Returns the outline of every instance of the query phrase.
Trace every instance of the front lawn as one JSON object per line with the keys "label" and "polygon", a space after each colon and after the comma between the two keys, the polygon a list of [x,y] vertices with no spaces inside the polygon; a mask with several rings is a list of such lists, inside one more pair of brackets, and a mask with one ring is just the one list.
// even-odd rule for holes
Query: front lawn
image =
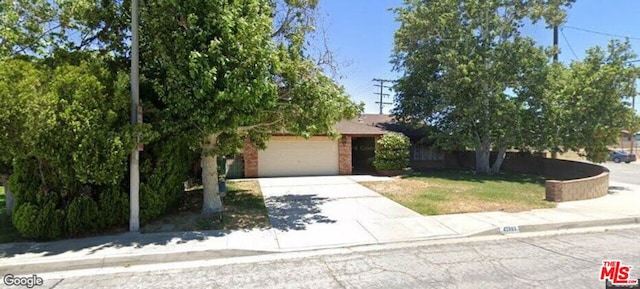
{"label": "front lawn", "polygon": [[223,200],[223,221],[215,220],[211,218],[203,218],[200,214],[202,206],[202,189],[198,189],[186,191],[184,198],[180,206],[159,219],[143,226],[141,232],[159,232],[182,231],[211,230],[233,230],[259,228],[268,228],[270,225],[267,210],[257,181],[227,182],[228,192],[226,196]]}
{"label": "front lawn", "polygon": [[503,174],[495,176],[478,175],[470,171],[431,171],[396,178],[392,181],[380,182],[366,182],[362,184],[407,207],[423,215],[433,215],[493,211],[515,212],[543,208],[555,208],[555,203],[544,200],[545,195],[544,178],[530,175],[514,174]]}

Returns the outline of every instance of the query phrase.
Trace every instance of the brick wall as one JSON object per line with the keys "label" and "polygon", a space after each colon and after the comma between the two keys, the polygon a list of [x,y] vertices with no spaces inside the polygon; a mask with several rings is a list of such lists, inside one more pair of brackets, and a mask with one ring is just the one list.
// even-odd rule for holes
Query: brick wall
{"label": "brick wall", "polygon": [[248,178],[253,178],[258,177],[258,150],[252,145],[248,139],[245,139],[244,146],[244,176]]}
{"label": "brick wall", "polygon": [[579,200],[589,199],[601,197],[607,194],[609,185],[609,172],[604,172],[596,176],[586,178],[564,181],[552,180],[548,180],[545,182],[546,192],[546,200],[550,201],[559,202]]}
{"label": "brick wall", "polygon": [[343,136],[338,142],[339,164],[339,175],[348,175],[352,174],[352,140],[351,136]]}

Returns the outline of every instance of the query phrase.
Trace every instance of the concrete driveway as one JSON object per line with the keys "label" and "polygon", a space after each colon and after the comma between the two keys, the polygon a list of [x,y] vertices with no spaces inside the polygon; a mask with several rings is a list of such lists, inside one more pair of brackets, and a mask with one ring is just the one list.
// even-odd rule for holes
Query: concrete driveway
{"label": "concrete driveway", "polygon": [[271,225],[274,230],[281,248],[296,248],[353,244],[367,244],[420,239],[437,235],[448,236],[458,234],[438,221],[425,218],[419,214],[357,183],[360,180],[370,180],[385,181],[390,179],[364,176],[328,176],[324,177],[306,177],[266,178],[258,179],[269,214]]}

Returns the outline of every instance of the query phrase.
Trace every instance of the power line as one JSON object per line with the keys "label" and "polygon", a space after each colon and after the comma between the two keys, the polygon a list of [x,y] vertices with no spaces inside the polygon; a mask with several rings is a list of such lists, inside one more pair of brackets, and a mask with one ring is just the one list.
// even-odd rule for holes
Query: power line
{"label": "power line", "polygon": [[640,40],[640,37],[627,36],[623,35],[616,34],[604,32],[596,31],[594,30],[581,28],[567,25],[563,25],[562,27],[590,33],[620,38],[626,38],[636,40]]}
{"label": "power line", "polygon": [[563,31],[565,29],[561,29],[560,32],[563,38],[567,44],[570,49],[570,50],[574,56],[575,59],[578,60],[579,60],[578,56],[577,55],[569,42],[565,35]]}
{"label": "power line", "polygon": [[383,99],[385,96],[389,96],[389,94],[385,94],[384,92],[384,88],[392,88],[383,84],[386,82],[393,82],[393,80],[380,79],[374,78],[373,81],[380,82],[380,84],[375,84],[374,86],[380,87],[380,92],[375,94],[379,94],[379,102],[375,102],[380,105],[379,106],[379,114],[383,114],[383,106],[388,104],[389,105],[393,103],[388,102],[384,102]]}

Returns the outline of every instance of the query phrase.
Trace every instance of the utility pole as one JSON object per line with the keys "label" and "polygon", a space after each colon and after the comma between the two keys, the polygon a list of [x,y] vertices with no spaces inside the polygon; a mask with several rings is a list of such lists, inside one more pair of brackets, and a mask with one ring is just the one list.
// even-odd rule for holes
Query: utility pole
{"label": "utility pole", "polygon": [[556,24],[553,28],[553,47],[554,49],[553,62],[556,63],[558,62],[558,27]]}
{"label": "utility pole", "polygon": [[[131,62],[131,124],[136,125],[141,116],[141,108],[139,104],[139,41],[138,33],[139,27],[138,19],[139,15],[138,10],[138,0],[132,0],[131,13],[131,29],[132,33]],[[130,159],[130,219],[129,230],[132,232],[139,232],[139,184],[140,180],[139,171],[139,138],[136,136],[136,145],[131,154]]]}
{"label": "utility pole", "polygon": [[[631,142],[630,153],[633,154],[634,154],[636,144],[635,143],[635,135],[636,131],[629,131],[631,138]],[[636,95],[635,94],[632,98],[632,111],[634,115],[634,117],[637,113],[635,107],[635,99]]]}
{"label": "utility pole", "polygon": [[[553,58],[553,62],[556,63],[558,62],[559,47],[558,46],[558,26],[554,24],[553,29],[553,47],[554,51]],[[552,150],[552,156],[550,156],[554,159],[557,159],[557,155],[558,153],[556,148],[554,147]]]}
{"label": "utility pole", "polygon": [[383,106],[393,104],[389,102],[384,102],[383,99],[385,96],[389,96],[389,94],[385,94],[384,92],[384,88],[392,88],[383,84],[386,82],[392,82],[392,80],[380,79],[374,78],[373,81],[380,82],[380,84],[375,84],[373,85],[380,88],[380,92],[378,93],[374,93],[379,95],[379,101],[375,103],[380,105],[379,106],[379,114],[383,114]]}

